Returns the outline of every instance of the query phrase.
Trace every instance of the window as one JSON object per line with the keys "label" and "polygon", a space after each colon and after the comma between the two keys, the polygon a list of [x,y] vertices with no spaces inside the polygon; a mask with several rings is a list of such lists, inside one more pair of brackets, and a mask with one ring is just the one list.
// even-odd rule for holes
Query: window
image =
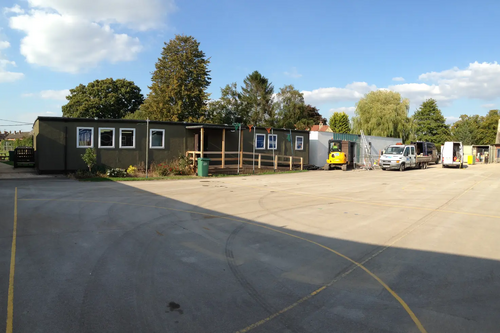
{"label": "window", "polygon": [[151,129],[150,132],[150,148],[164,148],[164,134],[165,130],[161,129]]}
{"label": "window", "polygon": [[411,155],[414,155],[415,153],[415,147],[411,147]]}
{"label": "window", "polygon": [[268,149],[275,150],[277,149],[277,135],[273,134],[269,134],[268,137]]}
{"label": "window", "polygon": [[101,148],[113,148],[115,147],[114,140],[114,135],[115,129],[113,128],[99,128],[99,143],[98,147]]}
{"label": "window", "polygon": [[120,148],[135,148],[135,129],[131,128],[121,128],[120,131]]}
{"label": "window", "polygon": [[295,149],[298,150],[303,150],[303,138],[304,140],[303,136],[296,136],[295,145]]}
{"label": "window", "polygon": [[256,149],[265,149],[265,134],[256,134]]}
{"label": "window", "polygon": [[404,151],[404,155],[403,153],[404,156],[409,156],[409,149],[407,146]]}
{"label": "window", "polygon": [[77,148],[92,148],[93,146],[93,128],[89,127],[77,127]]}

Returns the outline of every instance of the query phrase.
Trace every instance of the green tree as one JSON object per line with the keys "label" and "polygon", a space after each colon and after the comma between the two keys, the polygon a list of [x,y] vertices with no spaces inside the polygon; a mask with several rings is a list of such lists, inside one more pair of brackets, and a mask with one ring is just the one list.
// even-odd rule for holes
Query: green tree
{"label": "green tree", "polygon": [[108,78],[103,80],[96,80],[86,85],[81,84],[70,90],[70,95],[67,96],[68,103],[62,107],[63,116],[73,118],[95,118],[120,119],[131,113],[135,112],[143,102],[144,98],[139,87],[132,81],[124,79],[116,79]]}
{"label": "green tree", "polygon": [[81,154],[81,156],[83,160],[88,167],[89,168],[89,172],[92,172],[92,168],[96,163],[96,153],[95,149],[91,148],[87,148],[84,154]]}
{"label": "green tree", "polygon": [[404,142],[410,137],[410,121],[408,117],[409,103],[408,99],[402,99],[400,94],[396,92],[383,90],[377,91],[373,91],[367,94],[356,104],[355,117],[353,117],[353,132],[359,134],[362,129],[366,135],[393,137],[401,138]]}
{"label": "green tree", "polygon": [[276,122],[276,115],[273,103],[273,98],[274,88],[267,78],[261,75],[258,71],[255,71],[248,75],[244,80],[244,85],[242,88],[241,99],[244,104],[245,109],[248,110],[248,118],[246,124],[258,126],[275,126]]}
{"label": "green tree", "polygon": [[199,48],[200,43],[190,36],[176,35],[175,38],[166,43],[152,73],[152,82],[148,96],[144,104],[144,111],[152,120],[171,121],[205,121],[204,116],[210,93],[206,92],[211,80],[208,68],[210,61]]}
{"label": "green tree", "polygon": [[471,116],[465,115],[461,115],[459,120],[454,123],[451,127],[451,136],[453,141],[459,141],[466,145],[470,145],[478,143],[478,131],[482,121],[481,117],[477,115]]}
{"label": "green tree", "polygon": [[318,124],[321,122],[325,125],[327,125],[327,119],[322,116],[319,112],[319,109],[314,106],[308,104],[305,106],[306,110],[307,118],[312,120],[313,122],[313,124]]}
{"label": "green tree", "polygon": [[414,114],[412,118],[413,122],[415,138],[419,141],[433,142],[437,145],[442,145],[446,141],[450,139],[450,133],[449,126],[445,123],[445,119],[437,105],[436,101],[433,99],[428,99],[423,102],[418,110]]}
{"label": "green tree", "polygon": [[487,115],[483,117],[477,134],[477,144],[484,145],[490,145],[495,143],[498,129],[498,122],[500,118],[500,114],[499,110],[490,110]]}
{"label": "green tree", "polygon": [[295,89],[293,85],[285,85],[276,95],[276,101],[274,105],[278,116],[276,123],[276,127],[288,128],[307,127],[309,123],[314,124],[313,120],[308,118],[307,108],[304,102],[304,98],[302,93]]}
{"label": "green tree", "polygon": [[350,123],[349,120],[349,116],[344,112],[334,112],[330,118],[329,122],[330,126],[333,132],[338,133],[344,133],[346,134],[351,133]]}
{"label": "green tree", "polygon": [[237,83],[231,83],[222,88],[221,89],[221,96],[219,100],[209,101],[206,116],[207,122],[218,124],[231,124],[235,122],[248,123],[248,112],[245,108],[244,104],[241,100],[241,96],[237,89]]}

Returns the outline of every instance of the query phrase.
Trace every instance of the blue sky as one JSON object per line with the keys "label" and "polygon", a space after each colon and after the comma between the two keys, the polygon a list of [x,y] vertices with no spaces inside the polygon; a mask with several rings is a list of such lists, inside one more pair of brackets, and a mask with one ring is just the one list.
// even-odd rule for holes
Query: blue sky
{"label": "blue sky", "polygon": [[[201,44],[201,48],[211,60],[212,82],[209,91],[214,99],[219,97],[221,87],[234,81],[241,86],[245,76],[257,69],[273,82],[276,91],[285,84],[292,84],[303,93],[307,102],[318,107],[325,118],[338,109],[353,115],[355,102],[366,93],[378,89],[392,89],[410,99],[412,113],[425,98],[435,98],[450,123],[461,114],[486,114],[488,110],[499,107],[500,77],[498,27],[499,1],[307,1],[236,1],[102,0],[93,5],[83,0],[2,0],[0,18],[0,119],[33,122],[38,115],[60,116],[67,90],[80,84],[110,77],[131,79],[147,94],[154,66],[164,44],[176,34],[193,35]],[[13,123],[0,120],[0,130],[29,130],[31,126],[4,126]]]}

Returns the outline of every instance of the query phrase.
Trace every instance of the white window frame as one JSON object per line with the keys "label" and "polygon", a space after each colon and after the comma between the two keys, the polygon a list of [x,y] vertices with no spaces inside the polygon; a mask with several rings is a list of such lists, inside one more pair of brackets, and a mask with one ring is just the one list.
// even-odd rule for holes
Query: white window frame
{"label": "white window frame", "polygon": [[[255,149],[258,150],[265,150],[266,144],[266,135],[264,134],[256,134],[255,143]],[[264,143],[262,148],[259,148],[257,145],[257,137],[258,137],[260,136],[264,137],[264,142],[262,143]]]}
{"label": "white window frame", "polygon": [[[136,137],[136,129],[134,128],[120,128],[119,134],[120,132],[119,141],[119,147],[122,149],[135,149]],[[131,146],[122,146],[122,130],[131,131],[133,132],[133,145]]]}
{"label": "white window frame", "polygon": [[[76,132],[76,140],[77,148],[93,148],[94,146],[94,128],[92,127],[77,127]],[[80,145],[79,136],[79,131],[82,129],[90,129],[91,131],[91,142],[90,146],[82,146]]]}
{"label": "white window frame", "polygon": [[[295,139],[295,150],[303,150],[304,144],[304,136],[296,136]],[[301,138],[302,140],[302,147],[300,148],[298,148],[298,138]]]}
{"label": "white window frame", "polygon": [[[165,145],[165,129],[150,129],[149,140],[149,148],[154,149],[164,149]],[[162,138],[162,146],[160,147],[153,147],[152,144],[152,132],[155,131],[160,131],[163,133]]]}
{"label": "white window frame", "polygon": [[[98,148],[103,149],[111,149],[115,148],[115,128],[103,127],[99,127],[98,130]],[[113,134],[112,135],[112,145],[110,146],[101,146],[101,130],[111,130]]]}
{"label": "white window frame", "polygon": [[[268,150],[277,150],[277,138],[278,140],[277,134],[268,134]],[[271,140],[270,138],[274,136],[276,138],[275,143],[275,147],[273,148],[271,148]]]}

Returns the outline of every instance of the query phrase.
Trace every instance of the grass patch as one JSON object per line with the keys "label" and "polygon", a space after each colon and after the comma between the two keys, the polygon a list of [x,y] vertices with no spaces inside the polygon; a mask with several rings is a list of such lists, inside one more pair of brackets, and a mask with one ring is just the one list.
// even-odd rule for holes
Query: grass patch
{"label": "grass patch", "polygon": [[165,180],[176,180],[189,179],[198,178],[195,176],[166,176],[162,177],[147,177],[149,178],[143,177],[98,177],[84,178],[78,179],[79,181],[90,182],[121,181],[142,181]]}
{"label": "grass patch", "polygon": [[1,161],[1,163],[8,164],[8,165],[12,165],[13,167],[14,163],[13,161]]}
{"label": "grass patch", "polygon": [[215,174],[210,177],[229,177],[248,176],[269,175],[281,174],[294,173],[306,172],[310,170],[302,170],[282,171],[278,171],[274,172],[273,170],[267,170],[262,172],[250,173],[230,174]]}

